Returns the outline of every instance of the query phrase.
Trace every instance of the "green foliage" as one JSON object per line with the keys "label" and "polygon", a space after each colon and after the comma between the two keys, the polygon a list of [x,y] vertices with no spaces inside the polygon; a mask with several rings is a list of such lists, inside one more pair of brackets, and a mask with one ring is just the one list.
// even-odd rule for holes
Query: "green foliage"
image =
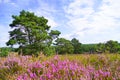
{"label": "green foliage", "polygon": [[[37,16],[33,13],[26,11],[22,10],[18,16],[14,15],[12,16],[13,20],[13,21],[10,25],[11,28],[13,28],[13,30],[9,32],[10,36],[10,38],[8,42],[6,43],[9,47],[10,44],[12,46],[17,44],[18,46],[19,44],[19,50],[21,54],[35,54],[39,52],[42,52],[44,48],[51,45],[53,40],[53,39],[57,38],[60,34],[60,32],[56,30],[57,31],[51,30],[51,32],[48,30],[50,30],[50,26],[47,25],[48,21],[48,20],[43,17],[39,17]],[[26,53],[23,53],[24,52]]]}
{"label": "green foliage", "polygon": [[73,53],[74,49],[73,45],[72,45],[71,41],[67,40],[63,38],[59,38],[54,42],[56,42],[55,46],[56,44],[56,50],[59,54],[63,54],[68,53],[68,54]]}
{"label": "green foliage", "polygon": [[4,48],[0,48],[0,57],[4,57],[8,56],[8,55],[11,50],[11,48],[2,47]]}
{"label": "green foliage", "polygon": [[107,51],[109,51],[111,53],[116,53],[120,50],[120,46],[118,42],[116,41],[110,40],[106,42],[105,46]]}
{"label": "green foliage", "polygon": [[97,44],[97,52],[100,53],[104,53],[106,51],[105,47],[105,43],[101,43]]}
{"label": "green foliage", "polygon": [[83,54],[84,52],[95,53],[97,48],[96,45],[97,44],[83,44],[81,45]]}
{"label": "green foliage", "polygon": [[105,52],[114,53],[119,53],[120,51],[120,44],[116,41],[110,40],[105,43],[91,44],[82,44],[82,50],[83,52],[96,53],[107,53]]}
{"label": "green foliage", "polygon": [[81,43],[79,42],[80,41],[75,38],[74,37],[71,41],[72,44],[74,48],[74,52],[75,54],[80,53],[82,52],[81,45]]}
{"label": "green foliage", "polygon": [[58,36],[62,33],[57,30],[51,30],[50,34],[49,32],[50,36],[54,39],[59,37]]}
{"label": "green foliage", "polygon": [[55,48],[52,46],[48,47],[45,47],[45,49],[43,51],[44,54],[48,56],[55,54]]}
{"label": "green foliage", "polygon": [[39,54],[37,50],[38,49],[33,46],[35,45],[26,45],[26,46],[18,49],[19,54],[24,53],[21,55],[38,55]]}

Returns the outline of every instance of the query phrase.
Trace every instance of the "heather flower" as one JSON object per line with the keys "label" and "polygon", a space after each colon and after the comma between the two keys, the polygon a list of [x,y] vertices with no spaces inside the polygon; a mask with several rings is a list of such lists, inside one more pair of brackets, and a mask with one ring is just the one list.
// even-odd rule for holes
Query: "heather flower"
{"label": "heather flower", "polygon": [[[11,71],[9,72],[16,70],[13,74],[14,79],[21,80],[119,80],[120,78],[119,74],[120,74],[119,70],[119,66],[112,66],[112,69],[111,66],[97,67],[97,68],[89,63],[88,65],[84,65],[80,63],[77,61],[72,61],[68,59],[61,60],[57,54],[54,58],[48,61],[43,61],[43,62],[36,59],[37,60],[32,60],[32,58],[31,57],[23,56],[13,58],[11,57],[7,58],[2,62],[0,62],[0,70],[2,71],[4,69]],[[1,77],[1,73],[0,71],[0,75]],[[120,64],[115,64],[118,65]]]}

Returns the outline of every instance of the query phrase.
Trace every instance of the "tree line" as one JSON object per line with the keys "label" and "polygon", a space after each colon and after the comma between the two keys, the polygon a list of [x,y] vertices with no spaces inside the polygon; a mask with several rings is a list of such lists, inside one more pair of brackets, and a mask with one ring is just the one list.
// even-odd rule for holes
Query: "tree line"
{"label": "tree line", "polygon": [[22,10],[19,15],[14,15],[12,16],[13,20],[11,24],[9,25],[12,29],[12,31],[9,31],[10,38],[9,39],[6,43],[6,45],[12,48],[13,48],[13,45],[18,45],[18,48],[16,50],[20,53],[18,54],[25,55],[30,55],[34,54],[35,55],[40,55],[38,54],[42,53],[46,55],[51,55],[56,53],[59,54],[70,54],[75,53],[73,54],[88,53],[103,53],[107,52],[111,53],[115,53],[119,52],[120,48],[120,44],[116,41],[112,41],[112,40],[105,42],[107,43],[91,44],[84,44],[80,43],[78,39],[74,38],[72,40],[68,40],[64,38],[59,38],[59,36],[61,33],[60,31],[56,30],[50,30],[51,26],[47,25],[48,22],[49,21],[42,16],[42,17],[37,16],[33,13],[28,11]]}

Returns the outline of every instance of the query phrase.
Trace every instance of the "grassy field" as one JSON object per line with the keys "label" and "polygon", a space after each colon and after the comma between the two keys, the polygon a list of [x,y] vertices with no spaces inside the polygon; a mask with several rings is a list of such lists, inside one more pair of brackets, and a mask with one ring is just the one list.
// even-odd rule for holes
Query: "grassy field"
{"label": "grassy field", "polygon": [[37,56],[39,57],[31,56],[20,56],[16,54],[12,55],[9,56],[4,58],[0,58],[0,80],[120,80],[120,54],[86,54],[62,55],[56,55],[47,57],[43,55]]}

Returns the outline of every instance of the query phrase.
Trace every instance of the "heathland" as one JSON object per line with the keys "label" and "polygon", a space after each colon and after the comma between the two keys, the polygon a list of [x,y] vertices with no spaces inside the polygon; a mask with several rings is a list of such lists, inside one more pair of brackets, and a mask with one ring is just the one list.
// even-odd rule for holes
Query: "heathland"
{"label": "heathland", "polygon": [[120,55],[118,54],[74,54],[60,55],[46,56],[42,55],[42,54],[36,57],[37,56],[22,56],[15,53],[13,53],[9,55],[10,56],[0,58],[0,80],[119,80],[120,78]]}

